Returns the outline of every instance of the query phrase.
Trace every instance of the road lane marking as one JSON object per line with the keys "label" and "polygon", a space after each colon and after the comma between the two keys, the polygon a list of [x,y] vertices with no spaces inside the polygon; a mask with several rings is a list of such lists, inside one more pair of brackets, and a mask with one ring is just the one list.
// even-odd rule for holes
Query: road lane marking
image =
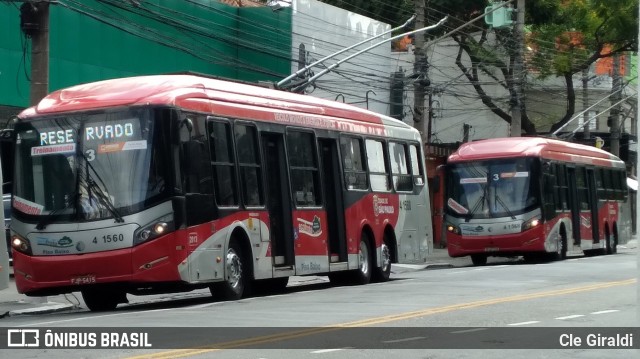
{"label": "road lane marking", "polygon": [[580,317],[584,317],[584,315],[580,315],[582,314],[578,315],[572,315],[560,317],[555,318],[555,319],[560,320],[564,320],[576,318]]}
{"label": "road lane marking", "polygon": [[346,350],[343,348],[336,348],[334,349],[328,349],[318,350],[310,352],[312,354],[319,354],[332,352]]}
{"label": "road lane marking", "polygon": [[409,338],[398,339],[392,340],[387,340],[381,342],[383,343],[396,343],[412,341],[424,339],[426,339],[426,337],[411,337]]}
{"label": "road lane marking", "polygon": [[602,310],[604,311],[600,311],[589,313],[595,315],[611,313],[615,312],[619,312],[619,310]]}
{"label": "road lane marking", "polygon": [[460,334],[472,332],[487,330],[487,328],[475,328],[471,329],[469,329],[463,330],[449,332],[452,334]]}
{"label": "road lane marking", "polygon": [[[152,359],[179,358],[228,349],[238,348],[243,346],[277,342],[287,340],[349,328],[364,327],[437,314],[498,304],[572,294],[637,283],[637,278],[601,283],[577,287],[516,295],[456,304],[440,307],[431,308],[349,322],[339,323],[328,326],[298,330],[233,341],[212,344],[196,348],[171,350],[131,357],[128,359]],[[526,323],[538,323],[536,322],[522,322]]]}
{"label": "road lane marking", "polygon": [[540,323],[540,321],[525,321],[527,322],[511,323],[506,325],[513,326],[517,326],[533,324]]}

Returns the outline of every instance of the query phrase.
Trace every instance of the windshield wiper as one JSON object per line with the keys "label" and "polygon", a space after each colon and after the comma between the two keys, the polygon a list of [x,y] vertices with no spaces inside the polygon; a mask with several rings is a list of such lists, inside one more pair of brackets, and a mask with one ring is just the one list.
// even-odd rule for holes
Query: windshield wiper
{"label": "windshield wiper", "polygon": [[50,224],[53,217],[59,213],[71,207],[77,202],[79,192],[75,192],[69,197],[73,198],[63,207],[58,208],[52,211],[43,217],[37,224],[35,228],[38,230],[44,230],[48,224]]}
{"label": "windshield wiper", "polygon": [[484,210],[484,206],[486,201],[486,197],[487,189],[488,185],[484,185],[486,186],[483,186],[483,189],[481,197],[477,200],[473,207],[467,216],[465,220],[467,222],[473,217],[476,212],[478,208],[482,203],[482,210]]}
{"label": "windshield wiper", "polygon": [[514,220],[516,220],[516,218],[506,205],[501,199],[497,193],[495,195],[495,199],[505,210],[510,217]]}
{"label": "windshield wiper", "polygon": [[[93,179],[90,174],[88,170],[85,169],[86,175],[87,190],[90,202],[92,197],[91,195],[92,191],[95,192],[96,196],[100,204],[106,209],[114,216],[116,223],[123,223],[124,219],[116,208],[111,199]],[[89,168],[94,173],[96,177],[100,182],[106,188],[101,178],[97,172],[93,167],[90,162],[84,154],[80,151],[79,151],[85,162],[87,168]]]}

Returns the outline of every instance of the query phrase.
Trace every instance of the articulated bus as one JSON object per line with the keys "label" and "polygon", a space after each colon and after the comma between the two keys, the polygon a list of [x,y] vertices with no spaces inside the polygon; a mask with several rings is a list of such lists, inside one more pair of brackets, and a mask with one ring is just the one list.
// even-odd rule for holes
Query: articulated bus
{"label": "articulated bus", "polygon": [[391,263],[425,263],[432,246],[428,193],[421,140],[418,131],[400,121],[345,104],[261,87],[192,75],[157,75],[110,80],[80,85],[54,92],[20,114],[15,124],[15,164],[11,227],[15,277],[18,291],[34,297],[80,291],[90,310],[112,310],[129,295],[209,288],[215,297],[239,299],[259,287],[285,287],[291,275],[328,275],[331,280],[362,284],[389,279]]}
{"label": "articulated bus", "polygon": [[622,220],[628,193],[624,162],[612,154],[593,147],[544,138],[497,138],[463,144],[456,152],[449,156],[445,171],[444,223],[449,256],[456,257],[470,255],[474,265],[486,264],[488,256],[524,256],[525,260],[537,260],[546,257],[563,260],[568,255],[587,255],[600,252],[615,253],[618,244],[624,244],[629,238],[629,222]]}

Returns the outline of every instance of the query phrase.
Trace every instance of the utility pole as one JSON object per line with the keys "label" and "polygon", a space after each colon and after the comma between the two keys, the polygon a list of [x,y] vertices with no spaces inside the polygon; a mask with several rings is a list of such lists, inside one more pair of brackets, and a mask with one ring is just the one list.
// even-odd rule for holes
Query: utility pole
{"label": "utility pole", "polygon": [[48,94],[49,78],[49,1],[42,1],[34,4],[37,10],[36,14],[40,30],[36,32],[32,38],[31,71],[31,81],[30,104],[35,105]]}
{"label": "utility pole", "polygon": [[619,104],[617,104],[621,99],[620,91],[622,83],[620,73],[620,58],[618,53],[613,56],[612,77],[612,92],[614,93],[611,98],[612,107],[609,114],[608,124],[610,128],[610,152],[619,157],[620,132],[619,123]]}
{"label": "utility pole", "polygon": [[[429,140],[427,132],[424,127],[425,95],[425,79],[428,65],[424,47],[425,42],[424,38],[424,34],[415,34],[414,39],[414,53],[415,57],[414,64],[414,74],[418,76],[414,82],[413,126],[422,134],[424,144],[428,144]],[[416,18],[415,27],[417,29],[425,26],[425,0],[414,0]]]}
{"label": "utility pole", "polygon": [[472,127],[471,125],[465,123],[464,125],[463,123],[463,143],[469,142],[469,138],[470,130]]}
{"label": "utility pole", "polygon": [[582,91],[583,103],[583,111],[584,109],[583,118],[583,123],[584,137],[585,141],[590,139],[590,118],[588,110],[589,105],[588,92],[589,70],[588,67],[582,70],[582,79],[583,87]]}
{"label": "utility pole", "polygon": [[23,2],[20,8],[21,25],[21,29],[27,37],[31,39],[31,75],[30,98],[30,105],[35,105],[48,94],[49,76],[49,8],[50,4],[49,0]]}
{"label": "utility pole", "polygon": [[517,16],[514,40],[516,48],[513,72],[514,90],[515,94],[512,96],[511,107],[511,137],[517,137],[521,136],[521,103],[523,100],[522,92],[523,80],[523,56],[524,36],[525,4],[525,0],[517,0]]}

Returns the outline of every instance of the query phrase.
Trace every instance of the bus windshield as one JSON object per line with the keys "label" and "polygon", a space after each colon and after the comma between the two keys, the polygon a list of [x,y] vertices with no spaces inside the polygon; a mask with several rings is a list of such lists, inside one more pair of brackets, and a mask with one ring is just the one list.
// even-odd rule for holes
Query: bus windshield
{"label": "bus windshield", "polygon": [[535,179],[537,175],[533,158],[519,158],[518,159],[479,161],[481,162],[451,164],[448,171],[446,212],[457,217],[478,218],[490,218],[513,217],[539,205],[538,192]]}
{"label": "bus windshield", "polygon": [[122,111],[92,114],[76,114],[16,124],[15,176],[13,208],[19,213],[35,216],[55,217],[61,220],[96,220],[110,218],[122,220],[121,216],[137,212],[146,205],[166,197],[164,163],[168,163],[162,155],[157,127],[149,109],[130,109]]}

